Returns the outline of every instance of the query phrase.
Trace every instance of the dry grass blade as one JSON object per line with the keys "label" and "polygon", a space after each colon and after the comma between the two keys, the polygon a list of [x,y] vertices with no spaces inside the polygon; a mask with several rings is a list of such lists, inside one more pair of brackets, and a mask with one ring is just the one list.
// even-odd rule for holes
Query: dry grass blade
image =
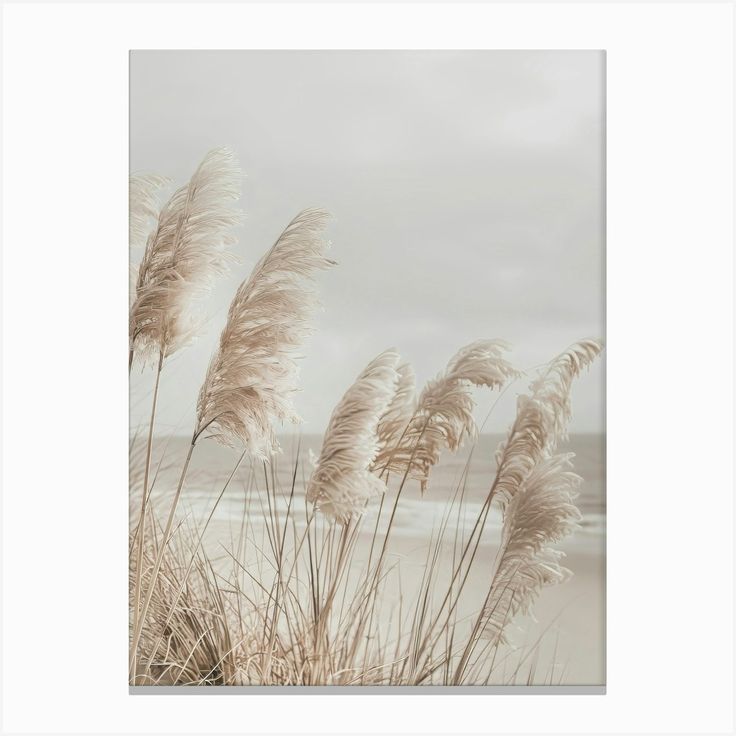
{"label": "dry grass blade", "polygon": [[394,350],[387,350],[372,361],[349,388],[333,411],[316,465],[307,490],[307,497],[321,512],[343,524],[361,515],[369,499],[385,492],[385,484],[370,471],[378,450],[378,426],[395,394],[399,375],[395,369],[400,358]]}
{"label": "dry grass blade", "polygon": [[297,388],[297,353],[310,330],[310,319],[318,304],[316,293],[310,284],[317,272],[335,264],[324,256],[329,246],[322,234],[330,215],[320,209],[305,210],[294,218],[272,247],[256,265],[251,275],[239,288],[230,306],[227,321],[198,398],[196,436],[206,431],[224,445],[245,445],[253,456],[268,457],[277,447],[271,420],[299,422],[290,398]]}
{"label": "dry grass blade", "polygon": [[214,278],[226,270],[226,246],[234,241],[230,231],[240,220],[240,213],[229,205],[240,196],[240,169],[229,149],[219,148],[208,153],[188,183],[177,190],[161,210],[155,230],[149,236],[137,276],[134,301],[131,308],[129,330],[131,352],[145,357],[172,354],[194,334],[195,322],[189,311],[191,299],[207,289]]}

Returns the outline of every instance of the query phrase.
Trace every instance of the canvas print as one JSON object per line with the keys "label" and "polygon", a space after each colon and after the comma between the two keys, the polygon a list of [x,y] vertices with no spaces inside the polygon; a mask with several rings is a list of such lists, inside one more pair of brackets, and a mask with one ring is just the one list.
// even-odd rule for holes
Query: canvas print
{"label": "canvas print", "polygon": [[130,56],[129,555],[129,685],[134,689],[164,687],[459,688],[605,686],[605,532],[604,53],[595,51],[314,51],[133,51]]}

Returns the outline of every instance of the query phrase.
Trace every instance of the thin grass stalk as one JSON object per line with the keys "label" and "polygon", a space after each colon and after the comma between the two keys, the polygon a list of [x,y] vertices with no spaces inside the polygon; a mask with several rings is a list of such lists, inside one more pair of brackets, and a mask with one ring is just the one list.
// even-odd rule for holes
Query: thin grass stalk
{"label": "thin grass stalk", "polygon": [[[499,480],[502,474],[503,464],[499,469],[481,508],[457,566],[454,572],[447,590],[436,616],[426,635],[422,646],[426,645],[431,633],[439,622],[443,610],[451,596],[454,584],[462,569],[463,564],[472,544],[475,538],[475,543],[469,564],[460,585],[454,602],[448,612],[448,619],[452,612],[459,602],[460,595],[469,575],[470,567],[477,551],[496,490]],[[509,437],[514,437],[517,430],[518,417],[512,426]],[[478,531],[477,539],[474,535]]]}
{"label": "thin grass stalk", "polygon": [[[431,413],[426,419],[420,433],[417,437],[410,457],[406,464],[406,468],[394,502],[384,537],[380,555],[377,562],[374,575],[374,582],[380,571],[380,567],[387,547],[388,539],[403,488],[413,464],[414,457],[421,443],[424,434],[432,417]],[[400,446],[414,418],[419,410],[416,409],[405,426],[396,444],[397,449]],[[370,551],[369,560],[369,568],[373,550],[373,545],[377,532],[384,500],[382,496]],[[391,452],[379,472],[379,478],[385,473],[388,479],[390,465],[394,453]],[[372,624],[374,606],[372,606],[368,627],[369,631]],[[402,670],[406,663],[406,658],[402,666]]]}
{"label": "thin grass stalk", "polygon": [[461,684],[461,679],[468,661],[472,653],[483,623],[483,614],[488,604],[492,591],[490,587],[484,600],[483,606],[481,608],[481,614],[477,617],[467,643],[465,647],[461,658],[455,671],[453,679],[453,684]]}
{"label": "thin grass stalk", "polygon": [[[356,538],[357,522],[351,521],[340,527],[340,535],[334,560],[330,559],[326,571],[329,576],[329,586],[325,580],[327,594],[324,604],[320,604],[320,609],[316,627],[314,632],[315,654],[322,668],[322,682],[326,681],[326,674],[332,675],[336,668],[332,661],[326,673],[324,669],[325,661],[332,651],[329,643],[328,624],[336,594],[340,585],[347,586],[347,577],[343,577],[350,568],[345,563],[350,559]],[[334,535],[335,525],[330,526],[330,541]],[[320,649],[324,644],[324,651],[320,654]]]}
{"label": "thin grass stalk", "polygon": [[[292,476],[292,480],[283,527],[283,533],[281,532],[276,505],[276,478],[272,468],[272,476],[271,485],[274,492],[273,518],[274,528],[273,535],[276,540],[280,539],[277,548],[275,546],[274,553],[278,548],[276,569],[274,612],[271,627],[271,637],[269,641],[266,672],[270,674],[272,652],[278,635],[278,621],[279,613],[283,613],[292,647],[295,642],[295,633],[292,626],[291,619],[286,609],[289,596],[289,585],[296,561],[289,572],[285,583],[282,573],[285,559],[284,552],[289,518],[290,518],[295,488],[296,476],[299,464],[297,450],[297,458]],[[283,598],[284,604],[278,605]]]}
{"label": "thin grass stalk", "polygon": [[[487,350],[480,342],[467,346],[459,351],[449,364],[447,374],[430,385],[434,387],[444,385],[456,387],[464,381],[477,385],[500,386],[505,381],[520,374],[498,356],[495,357],[493,376],[486,375],[484,371],[478,372],[477,355],[480,348]],[[406,462],[404,475],[390,516],[376,570],[380,569],[380,565],[384,555],[401,493],[409,473],[413,470],[414,461],[430,424],[440,412],[438,408],[428,413],[413,444],[409,458]],[[399,450],[408,431],[413,425],[422,407],[422,398],[409,419],[393,449],[381,468],[380,473],[387,472],[395,455]],[[448,434],[442,441],[451,449],[459,447],[464,433],[474,433],[467,425],[462,428],[456,427],[457,437],[453,438]],[[436,458],[422,458],[426,465],[422,482],[423,490],[426,483],[429,468],[436,462]],[[482,360],[488,360],[486,354]],[[489,367],[485,364],[486,372]],[[439,447],[432,451],[437,452]]]}
{"label": "thin grass stalk", "polygon": [[[495,490],[495,481],[482,506],[464,549],[459,562],[455,568],[446,593],[434,619],[427,632],[421,644],[420,649],[428,647],[429,651],[433,650],[443,631],[449,626],[449,622],[460,601],[461,594],[467,582],[480,542],[491,507],[491,503]],[[470,557],[453,602],[452,602],[445,618],[445,622],[430,645],[429,641],[433,632],[439,623],[444,607],[452,597],[454,584],[463,568],[463,564],[472,545],[473,549]]]}
{"label": "thin grass stalk", "polygon": [[[168,438],[165,445],[161,452],[161,455],[156,467],[156,470],[150,483],[150,486],[147,493],[146,504],[150,504],[152,493],[159,475],[161,471],[171,439],[171,437]],[[137,524],[131,536],[129,547],[129,558],[133,560],[133,553],[137,543],[139,528]]]}
{"label": "thin grass stalk", "polygon": [[386,530],[385,530],[381,549],[376,566],[376,570],[379,570],[385,555],[389,537],[402,491],[408,479],[411,468],[411,463],[428,425],[430,417],[428,417],[424,424],[424,426],[417,438],[414,449],[398,489]]}
{"label": "thin grass stalk", "polygon": [[[427,557],[412,624],[410,641],[414,643],[410,648],[409,652],[402,668],[402,674],[407,662],[410,662],[410,677],[413,681],[419,661],[420,651],[420,634],[430,608],[430,597],[433,590],[433,577],[439,558],[446,531],[452,511],[453,506],[461,487],[464,493],[466,483],[460,482],[456,489],[447,512],[443,517],[433,550],[431,543],[428,548]],[[460,515],[461,509],[459,506],[455,534],[460,523]],[[449,634],[451,628],[447,625],[442,629]],[[445,651],[450,651],[451,647],[447,645]]]}
{"label": "thin grass stalk", "polygon": [[[148,434],[143,486],[141,496],[141,509],[137,529],[138,541],[134,595],[133,618],[133,631],[137,630],[138,626],[143,560],[146,510],[152,449],[154,427],[158,393],[164,357],[163,350],[160,350],[153,394],[151,414]],[[134,648],[132,668],[135,673],[137,657],[137,652]]]}

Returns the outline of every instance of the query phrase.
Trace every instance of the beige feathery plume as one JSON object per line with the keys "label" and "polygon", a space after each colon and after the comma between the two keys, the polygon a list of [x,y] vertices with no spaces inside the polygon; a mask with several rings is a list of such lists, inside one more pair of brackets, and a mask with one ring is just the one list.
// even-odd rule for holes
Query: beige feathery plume
{"label": "beige feathery plume", "polygon": [[157,195],[159,190],[171,182],[168,178],[153,174],[134,174],[129,176],[129,245],[131,249],[142,247],[145,243],[153,223],[157,220],[159,212],[159,201]]}
{"label": "beige feathery plume", "polygon": [[571,417],[571,405],[570,401],[572,381],[593,362],[603,349],[601,340],[586,338],[576,343],[553,360],[548,367],[530,386],[535,399],[545,407],[547,416],[550,450],[554,450],[558,441],[564,441],[567,437],[567,425]]}
{"label": "beige feathery plume", "polygon": [[498,563],[484,611],[485,617],[483,635],[501,643],[505,641],[504,630],[517,613],[527,613],[542,587],[564,582],[572,573],[559,564],[564,553],[551,547],[578,528],[581,516],[574,502],[582,478],[570,471],[572,454],[563,454],[546,458],[537,463],[506,507]]}
{"label": "beige feathery plume", "polygon": [[493,492],[503,505],[509,501],[538,461],[555,450],[558,442],[566,438],[566,427],[571,417],[570,398],[572,381],[599,355],[603,346],[599,340],[586,339],[577,343],[551,361],[530,386],[531,395],[520,395],[517,401],[517,416],[506,440],[500,444],[496,452],[497,472]]}
{"label": "beige feathery plume", "polygon": [[396,369],[400,356],[393,350],[387,350],[372,361],[349,388],[333,411],[316,466],[308,485],[307,499],[315,504],[317,509],[341,524],[345,524],[362,514],[369,499],[385,492],[385,484],[369,470],[378,451],[377,431],[379,422],[394,397],[399,376]]}
{"label": "beige feathery plume", "polygon": [[405,426],[394,443],[387,442],[382,448],[380,461],[374,463],[373,470],[379,474],[386,470],[402,474],[406,472],[421,483],[422,491],[426,490],[430,470],[438,461],[443,447],[455,452],[467,437],[473,437],[478,431],[472,414],[475,404],[471,395],[471,386],[499,388],[509,379],[516,378],[519,374],[503,356],[509,346],[502,340],[479,340],[459,350],[450,361],[446,370],[425,385],[417,400],[416,407]]}
{"label": "beige feathery plume", "polygon": [[310,285],[317,271],[330,267],[334,262],[324,257],[330,243],[323,238],[323,231],[330,216],[322,210],[309,209],[296,216],[271,248],[255,266],[249,278],[241,284],[231,304],[226,325],[221,335],[218,348],[212,358],[198,398],[196,437],[206,430],[223,445],[243,444],[254,456],[267,457],[278,448],[272,425],[273,420],[299,422],[292,404],[292,395],[297,389],[297,351],[311,330],[310,319],[318,304],[316,292]]}
{"label": "beige feathery plume", "polygon": [[503,641],[503,629],[519,611],[526,612],[542,587],[566,580],[573,573],[560,566],[561,553],[550,546],[574,531],[581,516],[573,503],[581,478],[570,471],[573,454],[553,455],[559,441],[564,438],[571,415],[570,397],[572,381],[602,352],[602,342],[586,338],[552,360],[532,383],[530,396],[523,395],[518,398],[516,419],[505,442],[501,443],[496,454],[498,469],[490,495],[499,501],[503,514],[503,536],[498,566],[492,582],[489,599],[484,609],[484,636]]}
{"label": "beige feathery plume", "polygon": [[392,400],[380,420],[377,428],[378,444],[378,451],[374,463],[374,468],[380,468],[390,460],[393,450],[398,444],[413,415],[416,408],[416,382],[414,370],[409,363],[404,363],[397,369],[398,379],[396,390]]}
{"label": "beige feathery plume", "polygon": [[[160,189],[169,184],[170,180],[162,176],[151,174],[135,174],[129,176],[129,249],[135,250],[145,245],[149,232],[158,218],[159,208],[159,201],[157,195]],[[129,308],[133,306],[136,296],[136,288],[138,269],[136,265],[131,264],[129,274]]]}
{"label": "beige feathery plume", "polygon": [[225,247],[235,241],[229,231],[240,221],[240,213],[229,204],[239,198],[241,173],[233,155],[227,148],[210,150],[188,183],[177,190],[159,213],[157,226],[149,236],[136,280],[135,297],[130,314],[130,351],[140,355],[171,355],[191,337],[194,327],[192,317],[188,312],[191,299],[209,287],[214,277],[225,272],[227,259]]}

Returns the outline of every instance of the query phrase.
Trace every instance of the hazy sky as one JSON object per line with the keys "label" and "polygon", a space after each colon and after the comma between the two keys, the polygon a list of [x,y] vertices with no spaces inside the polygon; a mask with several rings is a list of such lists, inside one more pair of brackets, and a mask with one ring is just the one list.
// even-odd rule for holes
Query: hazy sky
{"label": "hazy sky", "polygon": [[[396,347],[415,367],[419,383],[436,374],[459,347],[478,338],[501,337],[513,343],[512,361],[523,369],[544,363],[580,337],[604,336],[603,145],[604,56],[599,52],[383,52],[262,52],[143,51],[131,53],[130,170],[166,174],[178,185],[187,180],[209,148],[232,147],[244,171],[242,207],[246,215],[235,249],[240,260],[230,277],[221,281],[208,304],[209,330],[192,346],[171,359],[164,370],[158,414],[159,429],[189,434],[193,427],[196,396],[236,287],[293,216],[305,207],[322,206],[336,217],[328,232],[338,266],[319,277],[324,310],[315,319],[316,332],[306,346],[296,407],[305,420],[304,432],[322,432],[335,403],[367,362],[386,347]],[[574,387],[572,431],[601,431],[603,426],[603,365],[602,361]],[[132,427],[149,414],[153,372],[134,369],[131,381]],[[495,409],[485,431],[504,431],[511,419],[516,395],[527,388],[522,380],[509,390]],[[477,391],[478,417],[483,420],[496,395]]]}

